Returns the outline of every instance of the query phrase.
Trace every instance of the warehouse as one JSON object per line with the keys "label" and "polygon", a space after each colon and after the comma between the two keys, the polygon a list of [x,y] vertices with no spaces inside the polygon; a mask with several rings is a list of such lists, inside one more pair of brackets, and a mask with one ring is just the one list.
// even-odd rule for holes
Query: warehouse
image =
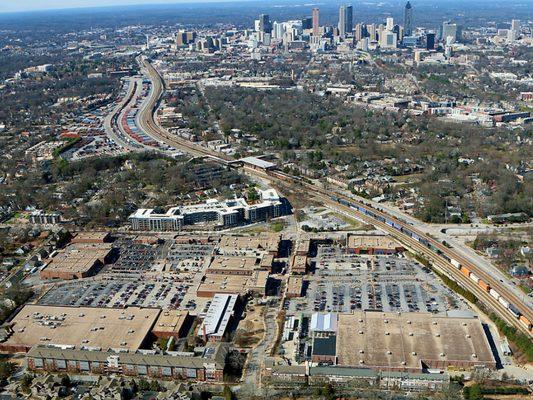
{"label": "warehouse", "polygon": [[337,358],[339,366],[363,367],[382,370],[413,372],[421,372],[425,370],[446,370],[449,366],[468,369],[477,366],[495,368],[496,363],[480,321],[476,318],[450,317],[425,313],[387,313],[366,311],[353,314],[340,314],[338,319],[337,342]]}
{"label": "warehouse", "polygon": [[134,351],[140,348],[149,334],[160,313],[159,309],[144,309],[136,307],[129,307],[124,309],[30,305],[25,305],[11,322],[8,329],[9,334],[6,340],[0,344],[0,351],[15,352],[27,351],[34,346],[40,344],[84,347],[101,349],[105,351],[109,349],[120,349],[130,351]]}

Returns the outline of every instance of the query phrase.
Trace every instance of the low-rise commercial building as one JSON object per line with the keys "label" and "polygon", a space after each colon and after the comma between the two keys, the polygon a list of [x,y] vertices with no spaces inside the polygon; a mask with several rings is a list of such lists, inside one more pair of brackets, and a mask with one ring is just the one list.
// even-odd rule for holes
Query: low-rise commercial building
{"label": "low-rise commercial building", "polygon": [[222,341],[227,333],[228,327],[234,315],[234,311],[238,300],[238,295],[230,294],[215,294],[204,318],[198,329],[198,336],[203,337],[205,341]]}
{"label": "low-rise commercial building", "polygon": [[199,285],[196,292],[198,297],[212,297],[218,293],[246,295],[250,293],[256,295],[261,296],[265,295],[269,275],[268,271],[257,270],[250,275],[233,275],[211,274],[206,274]]}
{"label": "low-rise commercial building", "polygon": [[189,315],[188,311],[174,310],[163,310],[159,316],[152,330],[152,334],[156,337],[161,338],[181,338],[187,334],[187,329],[189,326]]}
{"label": "low-rise commercial building", "polygon": [[479,366],[495,368],[496,363],[486,336],[480,321],[476,318],[450,317],[425,313],[388,313],[367,311],[350,314],[339,314],[338,320],[336,353],[338,366],[363,367],[379,370],[419,373],[428,370],[445,370],[449,367],[463,368],[467,369]]}
{"label": "low-rise commercial building", "polygon": [[307,256],[299,255],[294,255],[291,260],[291,274],[298,275],[305,275],[307,271],[308,261],[308,260]]}
{"label": "low-rise commercial building", "polygon": [[39,272],[42,279],[62,279],[66,280],[75,279],[79,279],[91,276],[97,273],[100,268],[105,264],[111,261],[113,253],[112,245],[108,243],[77,243],[69,245],[65,250],[59,252],[44,269]]}
{"label": "low-rise commercial building", "polygon": [[403,247],[390,236],[386,235],[349,235],[347,245],[348,251],[358,254],[393,254],[401,252],[405,250]]}
{"label": "low-rise commercial building", "polygon": [[144,309],[136,307],[129,307],[124,309],[30,305],[25,305],[12,320],[7,328],[8,334],[0,344],[0,351],[15,352],[27,351],[34,346],[41,345],[73,346],[103,350],[116,349],[123,351],[134,351],[140,348],[149,334],[160,313],[160,309]]}

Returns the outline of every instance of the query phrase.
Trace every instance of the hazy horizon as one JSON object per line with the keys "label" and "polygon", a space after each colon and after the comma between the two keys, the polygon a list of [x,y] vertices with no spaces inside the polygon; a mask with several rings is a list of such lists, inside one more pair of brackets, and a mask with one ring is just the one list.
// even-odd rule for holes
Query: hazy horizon
{"label": "hazy horizon", "polygon": [[[88,8],[113,7],[118,6],[147,6],[191,4],[237,2],[249,2],[247,3],[259,2],[259,0],[202,0],[198,1],[190,0],[69,0],[48,0],[44,5],[42,0],[21,0],[17,2],[13,1],[8,1],[0,2],[0,13],[10,13],[40,11]],[[351,3],[356,6],[359,2],[348,0],[344,1],[338,0],[294,0],[294,3],[307,6],[318,4],[331,5],[331,3]],[[408,0],[364,0],[361,4],[367,5],[370,3],[402,3]],[[477,0],[435,0],[434,3],[474,2]],[[263,3],[290,3],[290,0],[264,0]],[[411,3],[427,5],[428,1],[411,0]],[[533,0],[521,0],[518,4],[525,5],[533,2]]]}
{"label": "hazy horizon", "polygon": [[252,2],[257,0],[202,0],[198,1],[190,0],[75,0],[71,1],[67,0],[48,0],[45,5],[41,0],[23,0],[18,2],[0,2],[0,13],[24,12],[67,9],[88,8],[107,7],[118,6],[153,5],[192,4],[207,3],[240,2]]}

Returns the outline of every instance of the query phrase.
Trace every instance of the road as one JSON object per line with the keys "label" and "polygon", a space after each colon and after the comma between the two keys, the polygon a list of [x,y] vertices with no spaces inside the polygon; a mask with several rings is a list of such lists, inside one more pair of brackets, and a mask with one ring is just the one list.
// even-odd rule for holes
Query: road
{"label": "road", "polygon": [[[515,288],[508,284],[506,279],[500,281],[494,267],[489,263],[480,262],[478,254],[471,254],[458,244],[458,249],[450,249],[417,227],[424,228],[424,224],[409,216],[387,209],[381,204],[373,205],[367,200],[361,200],[344,196],[345,199],[374,214],[375,218],[362,213],[352,207],[345,207],[344,210],[392,235],[403,243],[409,248],[421,254],[454,280],[473,293],[490,309],[499,315],[503,320],[525,333],[532,335],[518,319],[513,319],[509,311],[474,282],[462,274],[451,264],[432,250],[406,234],[379,220],[379,218],[392,220],[398,225],[413,232],[420,237],[426,240],[443,254],[458,261],[497,291],[508,301],[514,304],[529,321],[533,321],[533,309],[521,293]],[[230,160],[224,155],[218,154],[184,140],[171,135],[158,125],[154,119],[155,106],[159,103],[165,85],[160,75],[146,59],[139,59],[143,69],[152,81],[153,89],[150,95],[150,99],[141,110],[140,122],[145,133],[166,144],[197,156],[207,156],[226,164]],[[330,195],[336,192],[325,190],[314,183],[310,183],[279,173],[266,173],[255,170],[247,170],[251,175],[269,179],[273,181],[291,181],[311,193],[322,202],[343,208],[340,204],[332,202]],[[446,235],[446,241],[450,240]]]}
{"label": "road", "polygon": [[121,137],[114,128],[118,129],[118,123],[120,120],[120,115],[127,105],[132,101],[132,97],[137,88],[133,80],[130,80],[128,91],[122,100],[118,103],[110,114],[108,114],[104,120],[104,128],[108,137],[122,147],[130,151],[138,151],[142,150],[141,146],[127,140],[123,132]]}

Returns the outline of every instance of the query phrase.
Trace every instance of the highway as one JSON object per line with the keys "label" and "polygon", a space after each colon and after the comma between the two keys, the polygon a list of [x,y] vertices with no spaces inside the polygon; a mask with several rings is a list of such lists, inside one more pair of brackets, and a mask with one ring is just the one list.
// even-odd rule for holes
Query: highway
{"label": "highway", "polygon": [[124,136],[122,136],[115,130],[119,128],[120,115],[127,106],[134,98],[134,94],[137,89],[137,85],[135,85],[133,80],[130,80],[128,91],[124,97],[116,106],[111,113],[107,115],[104,121],[104,126],[107,136],[120,146],[130,151],[138,151],[142,150],[141,146],[129,141],[128,140],[123,132],[119,131]]}
{"label": "highway", "polygon": [[[246,169],[249,174],[275,181],[299,185],[324,203],[331,204],[375,226],[388,233],[414,251],[422,255],[445,274],[476,295],[479,300],[490,310],[494,312],[509,324],[529,335],[532,333],[501,304],[472,280],[466,277],[448,261],[415,239],[393,227],[377,219],[379,217],[394,221],[398,225],[409,230],[427,241],[444,255],[459,262],[500,294],[505,299],[515,305],[518,309],[529,321],[533,321],[533,310],[516,293],[486,271],[476,265],[465,255],[445,246],[441,243],[403,220],[368,205],[359,200],[339,194],[330,190],[325,190],[315,184],[279,173],[268,173],[251,169]],[[207,156],[226,164],[231,160],[226,157],[180,138],[171,135],[158,125],[154,119],[154,115],[164,90],[164,83],[162,78],[149,62],[144,59],[138,58],[139,62],[152,81],[153,89],[147,102],[141,107],[139,120],[140,126],[145,133],[168,145],[185,151],[195,156]],[[376,217],[375,219],[353,208],[344,206],[330,199],[332,194],[344,199],[356,205],[372,212]]]}

